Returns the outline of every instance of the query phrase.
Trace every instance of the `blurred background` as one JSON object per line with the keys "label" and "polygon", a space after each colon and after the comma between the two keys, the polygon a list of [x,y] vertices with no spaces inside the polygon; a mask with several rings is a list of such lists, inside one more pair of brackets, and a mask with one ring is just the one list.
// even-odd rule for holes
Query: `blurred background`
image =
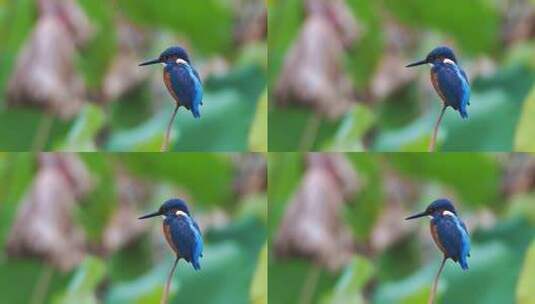
{"label": "blurred background", "polygon": [[436,198],[448,198],[454,202],[459,215],[465,222],[471,235],[472,247],[468,271],[463,272],[458,264],[447,261],[438,290],[439,303],[506,303],[535,304],[535,199],[535,157],[523,154],[413,153],[371,154],[325,154],[271,153],[269,157],[269,303],[337,303],[379,303],[426,303],[433,279],[443,255],[432,241],[427,217],[417,221],[404,221],[405,217],[424,210]]}
{"label": "blurred background", "polygon": [[0,158],[0,287],[2,303],[55,303],[159,303],[168,272],[174,260],[174,255],[166,242],[162,232],[162,219],[136,220],[140,215],[157,210],[163,201],[178,196],[186,200],[203,233],[205,248],[199,273],[181,259],[174,277],[170,303],[222,303],[267,304],[267,225],[266,160],[262,154],[195,154],[183,153],[105,154],[1,153]]}
{"label": "blurred background", "polygon": [[447,10],[442,2],[422,0],[376,0],[274,0],[268,2],[269,18],[269,144],[272,151],[308,151],[312,150],[349,151],[426,151],[433,124],[440,111],[441,103],[430,82],[429,67],[406,69],[406,64],[422,59],[436,46],[447,45],[455,49],[460,64],[469,76],[472,88],[471,105],[467,108],[471,119],[464,121],[450,108],[446,113],[438,139],[438,151],[535,151],[535,144],[531,135],[535,130],[535,123],[532,117],[535,112],[535,2],[527,0],[494,1],[484,0],[465,1],[461,0],[448,1]]}
{"label": "blurred background", "polygon": [[123,0],[22,0],[18,1],[0,1],[0,35],[3,39],[0,48],[0,151],[40,151],[44,150],[83,151],[103,150],[110,151],[158,151],[175,103],[163,84],[161,66],[137,67],[141,61],[158,57],[167,47],[179,44],[187,49],[193,64],[201,76],[204,86],[204,103],[201,120],[197,120],[183,108],[179,111],[174,127],[172,149],[186,151],[265,151],[267,144],[267,80],[266,11],[263,0],[216,0],[184,1],[164,0],[156,2],[148,0],[133,1]]}

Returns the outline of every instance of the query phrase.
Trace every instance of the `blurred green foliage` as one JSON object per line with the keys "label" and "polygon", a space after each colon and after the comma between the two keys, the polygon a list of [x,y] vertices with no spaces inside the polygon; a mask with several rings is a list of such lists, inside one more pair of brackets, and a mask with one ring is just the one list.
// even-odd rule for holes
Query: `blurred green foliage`
{"label": "blurred green foliage", "polygon": [[[347,209],[347,215],[346,219],[351,226],[356,238],[361,239],[368,239],[371,231],[383,207],[384,195],[383,191],[384,183],[383,179],[381,175],[380,164],[365,154],[356,154],[350,159],[359,171],[360,172],[364,172],[366,177],[366,185],[358,197],[358,203],[356,201],[349,205]],[[350,218],[355,215],[359,215],[359,220],[355,221]]]}
{"label": "blurred green foliage", "polygon": [[267,114],[268,112],[268,95],[266,90],[262,95],[257,107],[255,116],[253,126],[249,135],[249,146],[251,151],[256,152],[268,152],[267,142],[268,122]]}
{"label": "blurred green foliage", "polygon": [[[528,249],[535,239],[535,193],[532,186],[518,193],[504,193],[504,186],[512,181],[505,174],[509,163],[515,160],[533,161],[533,157],[525,156],[461,153],[397,153],[375,154],[352,153],[346,155],[357,173],[361,186],[353,201],[349,201],[342,213],[345,224],[351,229],[356,246],[352,262],[337,271],[332,272],[305,258],[276,256],[274,247],[270,247],[269,276],[269,303],[426,303],[434,275],[439,265],[441,254],[431,243],[427,220],[411,223],[405,222],[404,217],[415,211],[422,210],[435,198],[448,197],[453,199],[461,216],[471,228],[472,249],[469,261],[470,269],[464,273],[454,262],[447,262],[439,287],[439,303],[531,303],[535,293],[528,286],[533,273],[532,249]],[[274,243],[284,212],[298,188],[306,169],[305,155],[297,153],[271,153],[269,160],[269,240]],[[408,231],[380,251],[371,249],[375,231],[380,226],[391,234],[404,230],[401,225],[424,231],[417,233]],[[410,201],[401,201],[401,210],[390,202],[391,198],[407,197],[409,192]],[[396,214],[398,219],[388,216],[389,224],[379,220],[384,213]],[[393,177],[402,181],[397,187],[387,181]],[[312,277],[315,283],[314,287],[306,286]]]}
{"label": "blurred green foliage", "polygon": [[150,0],[143,0],[134,2],[126,0],[119,0],[118,5],[134,22],[151,27],[162,27],[188,35],[201,52],[208,53],[225,53],[231,51],[232,33],[232,21],[233,15],[228,6],[221,1],[213,0],[207,0],[192,2],[185,2],[178,5],[176,1],[170,0],[159,1],[157,6]]}
{"label": "blurred green foliage", "polygon": [[0,163],[1,173],[0,177],[2,181],[2,187],[0,187],[0,197],[2,197],[2,204],[0,204],[0,216],[2,220],[0,222],[0,250],[4,251],[8,233],[17,210],[18,204],[32,180],[32,177],[35,172],[35,165],[31,154],[27,153],[12,154],[2,153],[0,156]]}
{"label": "blurred green foliage", "polygon": [[1,58],[0,71],[0,96],[3,96],[0,100],[0,106],[5,108],[4,96],[10,72],[13,67],[19,49],[30,32],[34,23],[36,12],[35,1],[29,0],[24,0],[15,2],[0,1],[0,37],[6,37],[4,42],[0,47]]}
{"label": "blurred green foliage", "polygon": [[251,286],[250,295],[250,303],[255,304],[268,304],[268,284],[267,280],[268,274],[268,248],[267,241],[263,248],[259,257],[258,266],[256,270],[253,282]]}
{"label": "blurred green foliage", "polygon": [[535,87],[534,87],[524,103],[524,107],[522,113],[515,136],[515,150],[520,151],[535,151],[535,144],[532,140],[532,136],[535,131],[535,124],[533,118],[535,115]]}
{"label": "blurred green foliage", "polygon": [[300,26],[304,18],[303,13],[303,1],[299,0],[273,0],[268,2],[268,6],[269,10],[268,19],[269,34],[268,37],[268,46],[269,50],[268,54],[269,68],[269,82],[271,88],[273,86],[283,65],[284,55],[287,51],[291,43],[296,37]]}
{"label": "blurred green foliage", "polygon": [[[498,37],[500,17],[498,13],[498,7],[487,1],[483,0],[479,0],[467,2],[462,0],[455,0],[448,2],[448,10],[445,14],[443,3],[437,2],[431,2],[424,0],[410,0],[402,2],[391,0],[384,0],[384,6],[402,22],[416,28],[421,27],[446,33],[455,39],[463,49],[469,52],[492,52],[498,46]],[[477,16],[477,20],[473,18]]]}
{"label": "blurred green foliage", "polygon": [[[455,154],[443,153],[437,155],[426,153],[389,153],[388,156],[392,165],[399,173],[425,181],[438,182],[442,185],[452,187],[462,200],[464,204],[471,205],[492,205],[498,197],[500,177],[500,166],[493,157],[485,154],[453,153]],[[477,179],[477,183],[473,182]]]}
{"label": "blurred green foliage", "polygon": [[92,91],[97,91],[104,79],[106,73],[113,59],[113,56],[117,54],[118,50],[117,41],[118,43],[118,34],[115,28],[114,20],[115,14],[111,1],[104,1],[78,0],[78,2],[96,28],[96,32],[89,43],[85,48],[83,55],[78,57],[80,69],[85,77],[86,84]]}
{"label": "blurred green foliage", "polygon": [[516,291],[518,303],[520,304],[535,303],[535,295],[531,290],[535,283],[533,275],[532,275],[535,271],[535,241],[532,242],[526,255],[525,260],[522,271]]}
{"label": "blurred green foliage", "polygon": [[320,302],[325,303],[341,304],[346,303],[353,303],[357,304],[366,303],[363,294],[360,292],[365,288],[365,284],[370,280],[374,272],[374,268],[371,262],[367,259],[357,255],[353,259],[350,265],[344,270],[333,289],[331,294],[324,297]]}
{"label": "blurred green foliage", "polygon": [[59,304],[66,303],[71,303],[75,302],[79,303],[88,304],[98,303],[94,292],[104,277],[106,271],[104,263],[100,259],[88,256],[78,268],[76,272],[73,276],[64,294],[56,297],[53,302]]}
{"label": "blurred green foliage", "polygon": [[[87,89],[87,104],[76,117],[66,120],[44,114],[44,109],[20,108],[7,108],[6,99],[7,86],[17,58],[23,46],[36,24],[38,16],[37,1],[0,1],[0,36],[6,38],[0,47],[0,118],[0,149],[6,151],[51,150],[86,151],[102,150],[121,151],[158,151],[173,107],[172,97],[166,93],[159,67],[151,67],[151,75],[160,81],[161,89],[156,95],[146,81],[114,100],[101,101],[105,78],[117,56],[121,56],[119,20],[146,36],[150,47],[146,50],[136,50],[140,57],[155,57],[166,47],[180,43],[186,45],[196,68],[209,65],[214,58],[225,62],[225,71],[206,77],[204,85],[204,103],[201,120],[194,120],[190,113],[182,109],[179,113],[174,127],[173,150],[184,151],[266,151],[267,133],[253,123],[260,125],[267,120],[267,111],[262,110],[261,95],[266,91],[267,67],[266,42],[253,40],[239,43],[235,36],[241,12],[236,9],[239,1],[204,0],[200,1],[160,1],[157,6],[151,1],[98,1],[78,0],[77,2],[88,17],[94,32],[88,44],[77,50],[76,65],[78,73],[82,75]],[[138,62],[131,62],[132,66],[137,66]],[[9,131],[17,129],[17,134]]]}
{"label": "blurred green foliage", "polygon": [[[467,121],[460,119],[457,112],[448,109],[439,133],[438,146],[439,151],[533,151],[530,120],[532,108],[528,93],[535,88],[535,65],[533,59],[534,42],[532,38],[524,38],[513,42],[503,43],[511,32],[504,29],[506,23],[520,22],[516,19],[502,22],[513,11],[518,10],[517,3],[506,3],[478,0],[469,2],[457,0],[448,3],[448,9],[444,10],[444,3],[421,0],[398,1],[392,0],[371,1],[365,0],[345,0],[347,5],[358,23],[362,34],[352,45],[347,47],[341,60],[356,92],[354,97],[357,102],[344,116],[330,120],[324,118],[316,131],[307,128],[313,109],[301,106],[278,106],[276,96],[270,96],[269,129],[269,146],[271,151],[319,150],[324,151],[426,151],[434,123],[440,110],[439,96],[426,90],[424,95],[421,80],[398,86],[385,97],[375,97],[372,92],[376,75],[381,72],[380,65],[390,55],[396,60],[386,62],[403,66],[410,61],[424,57],[434,46],[446,44],[454,47],[461,65],[469,73],[472,86],[471,103],[468,109],[470,117]],[[282,68],[284,58],[301,31],[307,13],[301,1],[270,1],[268,6],[270,31],[269,44],[269,86],[274,93]],[[400,81],[409,77],[410,70],[382,69],[383,83]],[[311,136],[315,139],[310,147],[302,147],[300,139]],[[493,68],[485,73],[477,69],[487,59]],[[417,70],[418,75],[430,73],[425,67]]]}
{"label": "blurred green foliage", "polygon": [[[201,271],[197,272],[182,260],[179,264],[174,278],[171,303],[183,303],[185,298],[192,303],[249,303],[253,296],[257,304],[267,303],[267,279],[266,214],[267,195],[261,191],[242,196],[235,192],[237,163],[238,154],[154,153],[135,154],[91,153],[77,154],[90,173],[92,190],[79,201],[72,216],[76,226],[82,229],[87,239],[87,254],[81,264],[71,271],[64,273],[57,270],[41,257],[13,257],[6,254],[7,239],[24,196],[30,189],[40,168],[35,153],[0,153],[0,267],[0,287],[3,303],[106,303],[159,303],[166,277],[174,258],[161,233],[161,219],[143,222],[146,228],[152,227],[155,233],[144,233],[119,249],[103,254],[102,249],[106,229],[118,208],[125,208],[121,203],[127,189],[122,186],[118,176],[128,176],[139,181],[148,192],[146,199],[130,197],[139,203],[134,217],[159,207],[162,201],[180,193],[186,196],[195,218],[210,227],[203,231],[205,247]],[[225,218],[224,222],[209,223],[213,213]],[[23,290],[13,287],[13,282],[19,282],[25,286]],[[36,296],[41,291],[42,299]]]}

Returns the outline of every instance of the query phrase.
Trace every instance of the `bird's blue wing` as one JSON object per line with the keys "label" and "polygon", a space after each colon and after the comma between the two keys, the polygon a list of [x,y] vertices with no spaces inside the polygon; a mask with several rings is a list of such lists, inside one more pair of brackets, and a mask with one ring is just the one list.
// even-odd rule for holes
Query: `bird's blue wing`
{"label": "bird's blue wing", "polygon": [[435,220],[436,231],[437,235],[437,241],[440,242],[441,247],[446,251],[445,254],[449,257],[457,261],[460,254],[461,239],[460,234],[455,223],[451,220],[446,218]]}
{"label": "bird's blue wing", "polygon": [[197,71],[193,68],[191,68],[192,72],[197,80],[198,80],[198,81],[201,85],[202,83],[200,76]]}
{"label": "bird's blue wing", "polygon": [[463,223],[465,222],[459,221],[460,225],[467,234],[468,234],[468,231],[466,225]]}
{"label": "bird's blue wing", "polygon": [[194,75],[198,82],[197,83],[198,87],[197,89],[199,92],[198,100],[197,103],[200,103],[198,104],[203,105],[202,99],[203,95],[202,81],[200,76],[196,70],[192,67],[191,68],[191,69]]}
{"label": "bird's blue wing", "polygon": [[463,269],[468,269],[466,258],[469,254],[470,246],[469,240],[467,234],[456,217],[446,216],[441,218],[433,220],[436,230],[436,241],[440,243],[439,246],[443,249],[446,256],[459,263]]}
{"label": "bird's blue wing", "polygon": [[165,221],[170,227],[172,241],[177,250],[177,255],[193,265],[194,269],[199,270],[200,268],[199,258],[202,251],[202,238],[193,226],[190,219],[183,216],[178,217],[168,217]]}
{"label": "bird's blue wing", "polygon": [[450,64],[436,64],[433,68],[431,73],[433,85],[445,103],[447,105],[452,107],[456,110],[458,110],[463,118],[467,118],[468,116],[466,109],[469,101],[470,91],[468,83],[457,66]]}
{"label": "bird's blue wing", "polygon": [[164,79],[169,90],[178,103],[184,106],[189,110],[191,110],[195,118],[200,117],[200,106],[202,99],[202,86],[198,77],[193,72],[192,68],[184,64],[168,64],[165,68]]}
{"label": "bird's blue wing", "polygon": [[198,235],[198,237],[200,240],[199,245],[198,243],[197,254],[198,256],[203,257],[203,247],[202,234],[200,229],[197,223],[192,219],[191,222],[192,220],[193,225],[195,230]]}
{"label": "bird's blue wing", "polygon": [[470,91],[470,82],[467,75],[466,75],[465,71],[459,68],[460,73],[462,77],[463,77],[465,81],[467,86],[468,86],[468,97],[466,102],[468,106],[469,104],[470,106],[470,97],[469,99]]}
{"label": "bird's blue wing", "polygon": [[469,86],[470,83],[469,80],[464,70],[463,70],[459,68],[459,69],[461,75]]}
{"label": "bird's blue wing", "polygon": [[464,222],[459,220],[459,223],[462,228],[464,231],[466,236],[467,242],[467,256],[470,257],[470,243],[468,235],[468,231],[466,226]]}

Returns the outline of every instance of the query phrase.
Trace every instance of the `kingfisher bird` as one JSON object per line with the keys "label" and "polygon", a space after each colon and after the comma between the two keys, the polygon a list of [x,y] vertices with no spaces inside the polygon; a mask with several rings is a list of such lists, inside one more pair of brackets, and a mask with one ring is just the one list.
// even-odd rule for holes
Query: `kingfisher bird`
{"label": "kingfisher bird", "polygon": [[163,76],[164,82],[169,92],[176,102],[175,113],[181,105],[191,111],[195,118],[200,118],[200,107],[202,104],[203,92],[202,83],[198,73],[192,66],[189,56],[185,49],[179,46],[174,46],[168,48],[160,54],[158,58],[138,64],[142,66],[160,63],[164,65],[164,71]]}
{"label": "kingfisher bird", "polygon": [[144,219],[161,215],[164,219],[163,224],[163,231],[166,239],[169,245],[176,255],[175,265],[178,260],[182,258],[192,265],[195,270],[201,270],[199,258],[203,256],[203,241],[201,232],[198,225],[190,214],[188,207],[184,201],[180,199],[170,199],[162,204],[158,211],[140,217],[137,219]]}
{"label": "kingfisher bird", "polygon": [[458,218],[456,210],[452,203],[446,199],[438,199],[431,203],[423,212],[408,217],[404,220],[409,220],[425,216],[429,216],[431,219],[430,227],[431,233],[435,243],[444,255],[443,263],[449,258],[458,263],[463,270],[467,270],[468,266],[467,257],[470,257],[470,241],[467,229],[464,223]]}
{"label": "kingfisher bird", "polygon": [[468,119],[467,107],[470,103],[470,86],[468,78],[466,74],[458,64],[456,57],[452,49],[446,46],[442,46],[436,48],[429,53],[425,59],[406,66],[407,68],[425,64],[431,65],[431,81],[436,91],[444,103],[440,117],[441,118],[448,106],[458,111],[463,119]]}

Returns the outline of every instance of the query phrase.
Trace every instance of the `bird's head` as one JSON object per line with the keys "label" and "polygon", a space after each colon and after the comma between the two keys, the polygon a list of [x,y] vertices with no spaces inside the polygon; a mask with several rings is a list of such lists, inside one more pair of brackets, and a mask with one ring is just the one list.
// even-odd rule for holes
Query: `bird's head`
{"label": "bird's head", "polygon": [[434,201],[427,207],[425,211],[419,213],[405,218],[407,220],[413,219],[425,216],[429,216],[433,218],[436,217],[443,216],[449,213],[456,216],[457,214],[455,208],[451,202],[447,199],[439,199]]}
{"label": "bird's head", "polygon": [[163,203],[159,209],[155,212],[140,217],[137,219],[144,219],[157,216],[162,216],[166,217],[175,216],[183,216],[190,217],[189,209],[184,201],[180,199],[170,199]]}
{"label": "bird's head", "polygon": [[440,62],[443,63],[450,63],[457,64],[457,60],[453,51],[450,47],[442,46],[434,49],[429,53],[425,59],[417,62],[411,63],[405,67],[412,67],[424,64],[429,64],[433,65]]}
{"label": "bird's head", "polygon": [[175,47],[170,47],[163,51],[158,58],[141,63],[139,66],[142,66],[160,63],[166,65],[171,63],[184,64],[190,65],[190,60],[188,54],[184,48],[177,46],[173,46]]}

